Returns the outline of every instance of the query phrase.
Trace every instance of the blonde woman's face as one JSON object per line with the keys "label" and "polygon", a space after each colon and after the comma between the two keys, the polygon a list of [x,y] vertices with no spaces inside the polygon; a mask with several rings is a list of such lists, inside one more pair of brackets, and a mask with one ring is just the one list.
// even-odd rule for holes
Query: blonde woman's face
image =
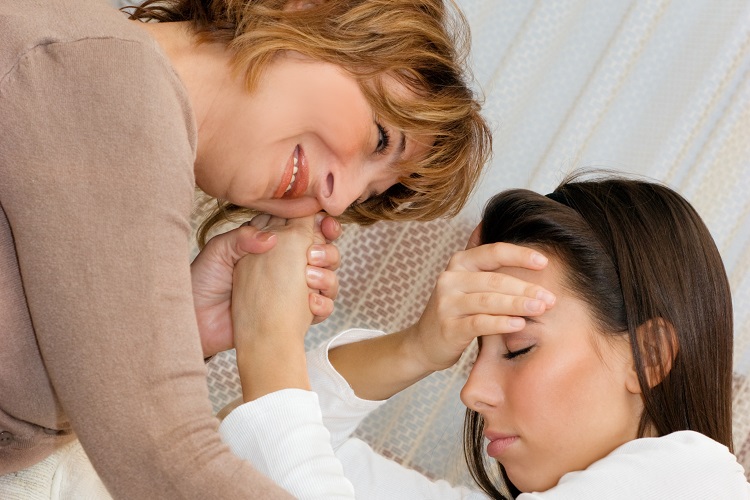
{"label": "blonde woman's face", "polygon": [[350,204],[383,192],[396,183],[399,177],[394,168],[397,161],[416,158],[427,150],[389,124],[377,118],[355,79],[335,65],[313,60],[295,53],[280,54],[266,69],[257,88],[251,94],[242,89],[217,98],[214,108],[213,134],[202,143],[200,130],[196,175],[197,184],[209,194],[236,204],[284,217],[298,217],[324,210],[333,215],[340,215]]}
{"label": "blonde woman's face", "polygon": [[636,438],[639,420],[643,408],[639,392],[630,392],[637,381],[627,340],[606,340],[596,329],[586,304],[572,295],[560,285],[561,271],[556,259],[552,259],[543,272],[506,268],[502,272],[542,286],[557,296],[555,307],[528,322],[522,331],[511,334],[481,337],[478,357],[461,394],[463,403],[483,416],[488,455],[502,463],[511,481],[523,492],[544,491],[554,486],[565,473],[584,469],[622,444]]}

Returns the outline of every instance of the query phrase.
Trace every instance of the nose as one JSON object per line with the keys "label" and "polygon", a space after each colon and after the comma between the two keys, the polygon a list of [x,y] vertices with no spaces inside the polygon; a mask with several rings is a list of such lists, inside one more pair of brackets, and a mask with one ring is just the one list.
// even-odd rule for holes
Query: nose
{"label": "nose", "polygon": [[395,173],[391,173],[383,166],[365,162],[358,165],[353,162],[338,168],[331,168],[324,181],[324,185],[321,191],[322,197],[320,204],[329,215],[336,216],[341,215],[349,206],[362,197],[368,197],[371,193],[384,191],[397,182],[398,178]]}
{"label": "nose", "polygon": [[466,407],[481,414],[501,406],[504,400],[504,395],[501,383],[500,373],[496,373],[491,364],[490,360],[482,359],[481,350],[479,355],[460,394],[460,398]]}
{"label": "nose", "polygon": [[322,207],[329,215],[336,216],[340,215],[365,192],[367,185],[364,178],[353,175],[348,175],[344,173],[344,169],[337,172],[329,172],[325,179],[325,183],[322,194],[323,198],[320,202]]}

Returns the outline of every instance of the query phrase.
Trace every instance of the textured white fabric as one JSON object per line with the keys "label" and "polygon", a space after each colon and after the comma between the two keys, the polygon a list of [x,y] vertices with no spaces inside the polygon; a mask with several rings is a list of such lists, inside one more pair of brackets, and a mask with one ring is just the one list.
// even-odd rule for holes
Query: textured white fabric
{"label": "textured white fabric", "polygon": [[350,482],[345,478],[341,464],[334,455],[329,433],[323,425],[316,393],[299,389],[285,389],[284,394],[288,399],[279,398],[275,392],[235,408],[221,423],[220,430],[222,437],[236,455],[250,460],[258,470],[300,499],[354,499],[354,490]]}
{"label": "textured white fabric", "polygon": [[16,500],[111,500],[111,497],[93,468],[80,443],[76,440],[62,447],[54,453],[36,465],[15,473],[0,476],[0,490],[3,499]]}
{"label": "textured white fabric", "polygon": [[[487,498],[485,494],[459,486],[453,487],[445,481],[433,481],[377,454],[365,443],[357,439],[346,439],[343,429],[353,429],[371,411],[381,403],[360,400],[327,360],[329,343],[308,353],[308,369],[311,383],[320,393],[287,388],[236,408],[222,423],[221,434],[236,454],[251,461],[263,472],[283,485],[298,498],[342,498],[403,500],[426,499],[472,499]],[[626,443],[585,470],[566,474],[557,486],[545,492],[519,495],[518,500],[663,498],[745,500],[750,499],[750,485],[745,479],[743,469],[726,447],[698,433],[683,431],[658,438],[643,438]],[[343,333],[336,338],[334,346],[374,336],[379,332],[353,330]],[[335,452],[323,423],[324,419],[335,422],[338,445]]]}

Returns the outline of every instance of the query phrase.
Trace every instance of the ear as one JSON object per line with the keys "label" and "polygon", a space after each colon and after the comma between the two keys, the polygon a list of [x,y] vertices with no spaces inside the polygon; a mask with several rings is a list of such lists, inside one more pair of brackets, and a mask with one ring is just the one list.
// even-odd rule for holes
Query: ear
{"label": "ear", "polygon": [[299,11],[308,9],[314,7],[316,7],[323,3],[326,0],[288,0],[284,7],[284,11]]}
{"label": "ear", "polygon": [[[636,331],[640,355],[644,371],[644,375],[649,387],[652,388],[662,382],[671,369],[679,348],[678,338],[673,325],[662,318],[653,318],[640,325]],[[642,393],[635,362],[633,362],[625,384],[630,393]]]}
{"label": "ear", "polygon": [[481,245],[481,233],[482,223],[480,222],[473,231],[468,240],[466,247],[467,250],[475,247]]}

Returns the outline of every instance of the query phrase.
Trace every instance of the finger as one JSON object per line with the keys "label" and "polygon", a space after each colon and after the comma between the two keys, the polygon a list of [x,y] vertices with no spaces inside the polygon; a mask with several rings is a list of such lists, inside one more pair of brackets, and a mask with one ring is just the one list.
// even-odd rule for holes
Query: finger
{"label": "finger", "polygon": [[214,254],[217,259],[234,266],[238,260],[250,253],[257,254],[264,253],[274,247],[277,240],[275,235],[266,232],[260,231],[256,228],[251,226],[243,226],[216,236],[209,241],[204,249],[201,253],[205,255]]}
{"label": "finger", "polygon": [[455,272],[447,271],[438,276],[437,287],[446,292],[455,291],[465,294],[480,293],[499,293],[510,296],[516,296],[541,300],[548,306],[553,306],[556,300],[555,295],[541,286],[501,272],[489,272],[465,271]]}
{"label": "finger", "polygon": [[258,229],[261,229],[267,226],[269,221],[271,218],[270,214],[261,213],[255,216],[249,221],[244,223],[244,225],[250,225]]}
{"label": "finger", "polygon": [[457,270],[480,271],[491,271],[503,267],[520,267],[535,270],[542,269],[546,266],[548,261],[546,257],[536,250],[518,245],[503,242],[482,245],[456,253],[449,261],[448,269]]}
{"label": "finger", "polygon": [[309,304],[310,310],[314,316],[313,323],[319,323],[327,318],[332,314],[334,307],[334,302],[329,298],[316,293],[309,293]]}
{"label": "finger", "polygon": [[340,267],[340,253],[338,248],[332,244],[326,244],[324,245],[312,245],[308,250],[308,264],[319,267],[335,271]]}
{"label": "finger", "polygon": [[543,314],[547,309],[547,304],[542,300],[519,296],[506,295],[498,293],[472,293],[460,295],[457,299],[455,305],[457,312],[463,316],[472,315],[482,315],[505,316],[528,317],[537,316]]}
{"label": "finger", "polygon": [[304,229],[311,231],[315,231],[315,221],[316,215],[308,215],[310,216],[299,217],[287,219],[285,223],[286,226],[299,228]]}
{"label": "finger", "polygon": [[270,228],[283,226],[287,225],[288,221],[288,219],[271,215],[266,224],[265,228]]}
{"label": "finger", "polygon": [[319,291],[321,295],[331,299],[335,299],[338,293],[339,287],[339,283],[336,274],[330,270],[312,266],[307,266],[306,273],[307,287]]}
{"label": "finger", "polygon": [[466,249],[470,249],[479,246],[481,243],[480,235],[481,237],[481,228],[482,224],[480,222],[473,231],[468,240],[466,247]]}
{"label": "finger", "polygon": [[485,315],[473,315],[454,320],[450,326],[453,331],[461,332],[465,334],[465,340],[469,341],[474,338],[482,336],[512,333],[522,330],[525,325],[525,320],[520,317]]}
{"label": "finger", "polygon": [[343,231],[341,224],[333,217],[326,215],[323,219],[321,223],[321,231],[327,242],[333,241],[339,238]]}

